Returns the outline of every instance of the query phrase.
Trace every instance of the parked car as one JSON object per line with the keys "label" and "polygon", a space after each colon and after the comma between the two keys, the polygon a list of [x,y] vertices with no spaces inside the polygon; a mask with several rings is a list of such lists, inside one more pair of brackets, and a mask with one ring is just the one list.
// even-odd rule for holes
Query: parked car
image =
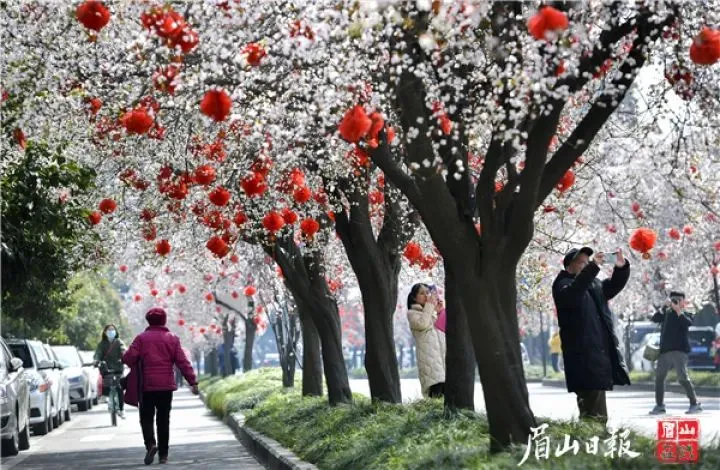
{"label": "parked car", "polygon": [[528,352],[526,346],[522,343],[520,343],[521,355],[524,368],[530,365],[530,361]]}
{"label": "parked car", "polygon": [[8,339],[6,342],[13,355],[22,359],[30,392],[30,422],[33,433],[37,435],[44,435],[52,431],[54,427],[52,412],[52,402],[51,385],[41,371],[54,368],[54,364],[45,359],[41,360],[45,355],[41,341],[21,339]]}
{"label": "parked car", "polygon": [[648,321],[633,322],[630,328],[630,351],[631,357],[640,347],[645,337],[650,333],[660,333],[660,324]]}
{"label": "parked car", "polygon": [[56,428],[65,421],[70,421],[71,417],[71,405],[69,395],[69,383],[67,375],[62,364],[49,344],[42,344],[48,358],[53,362],[54,366],[53,370],[43,371],[49,373],[53,382],[50,387],[53,389],[53,407],[57,402],[58,411],[57,415],[54,414],[56,420],[54,424]]}
{"label": "parked car", "polygon": [[639,347],[632,353],[632,362],[634,370],[649,371],[655,370],[656,362],[651,362],[643,357],[645,348],[649,343],[659,348],[660,338],[660,332],[653,332],[645,335],[641,342]]}
{"label": "parked car", "polygon": [[83,363],[79,353],[75,346],[63,345],[53,345],[52,348],[65,369],[68,378],[70,394],[70,403],[78,406],[78,411],[87,411],[92,408],[92,400],[90,397],[90,380],[88,374],[83,368]]}
{"label": "parked car", "polygon": [[93,405],[97,405],[99,403],[99,399],[102,395],[102,375],[94,362],[94,351],[87,351],[81,350],[79,351],[83,364],[83,368],[88,375],[90,382],[90,396]]}
{"label": "parked car", "polygon": [[280,358],[278,353],[266,353],[262,362],[262,366],[265,367],[279,367],[280,365]]}
{"label": "parked car", "polygon": [[711,354],[711,348],[715,338],[715,330],[711,327],[702,327],[690,326],[688,333],[691,350],[688,356],[688,368],[698,370],[714,370],[715,366]]}
{"label": "parked car", "polygon": [[0,339],[0,418],[1,422],[0,435],[2,439],[2,456],[17,455],[20,450],[27,450],[30,446],[30,394],[27,380],[22,360],[14,356],[6,345],[4,340]]}

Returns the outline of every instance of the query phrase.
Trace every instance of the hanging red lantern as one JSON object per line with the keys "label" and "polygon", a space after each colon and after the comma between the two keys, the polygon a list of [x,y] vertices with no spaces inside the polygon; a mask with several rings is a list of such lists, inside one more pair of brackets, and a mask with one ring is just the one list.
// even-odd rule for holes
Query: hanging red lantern
{"label": "hanging red lantern", "polygon": [[346,112],[338,127],[338,130],[342,138],[348,142],[353,143],[357,143],[368,134],[372,126],[372,121],[368,116],[363,106],[361,105],[356,105]]}
{"label": "hanging red lantern", "polygon": [[154,123],[154,119],[149,113],[147,108],[140,106],[133,110],[129,111],[122,115],[120,121],[125,128],[128,134],[145,134],[151,129]]}
{"label": "hanging red lantern", "polygon": [[128,266],[124,264],[123,264],[119,266],[119,271],[123,273],[126,273],[128,270]]}
{"label": "hanging red lantern", "polygon": [[178,320],[178,325],[182,327],[183,326],[184,326],[186,322],[185,320],[181,318],[181,319]]}
{"label": "hanging red lantern", "polygon": [[272,233],[276,232],[282,229],[285,224],[284,218],[276,211],[272,211],[263,217],[262,223],[265,228]]}
{"label": "hanging red lantern", "polygon": [[699,65],[712,65],[720,60],[720,31],[704,26],[700,33],[694,39],[690,49],[690,57],[693,62]]}
{"label": "hanging red lantern", "polygon": [[216,257],[223,258],[229,252],[230,248],[225,241],[220,237],[216,235],[210,238],[206,244],[207,249],[211,251]]}
{"label": "hanging red lantern", "polygon": [[644,259],[649,259],[650,257],[649,251],[653,248],[657,239],[657,235],[656,232],[648,228],[638,228],[631,236],[629,242],[631,248],[641,253],[642,253]]}
{"label": "hanging red lantern", "polygon": [[226,91],[221,89],[207,91],[200,105],[200,109],[202,113],[218,122],[223,121],[227,118],[230,113],[232,102],[230,97]]}
{"label": "hanging red lantern", "polygon": [[681,239],[681,235],[679,230],[676,228],[671,228],[668,232],[669,237],[675,240],[679,240]]}
{"label": "hanging red lantern", "polygon": [[284,208],[282,211],[282,217],[286,225],[293,225],[296,221],[297,223],[298,218],[297,214],[295,212],[288,208]]}
{"label": "hanging red lantern", "polygon": [[556,188],[562,193],[568,190],[575,182],[576,178],[575,173],[571,170],[567,170],[558,182]]}
{"label": "hanging red lantern", "polygon": [[135,294],[134,299],[135,302],[139,302],[142,301],[142,296],[139,294]]}
{"label": "hanging red lantern", "polygon": [[104,199],[100,202],[98,207],[102,213],[106,214],[110,214],[114,212],[115,211],[117,206],[116,202],[113,199],[107,198],[105,199]]}
{"label": "hanging red lantern", "polygon": [[96,225],[100,223],[102,216],[101,212],[97,211],[92,211],[87,217],[89,221],[92,225]]}
{"label": "hanging red lantern", "polygon": [[297,189],[293,192],[293,198],[297,203],[302,204],[310,200],[312,196],[312,191],[307,187],[304,186]]}
{"label": "hanging red lantern", "polygon": [[244,178],[240,180],[240,185],[242,189],[249,197],[253,197],[261,195],[266,191],[267,185],[265,181],[265,177],[261,173],[255,172],[249,176]]}
{"label": "hanging red lantern", "polygon": [[221,186],[217,187],[217,188],[210,192],[208,196],[211,202],[216,205],[221,207],[227,205],[231,197],[231,193],[228,190]]}
{"label": "hanging red lantern", "polygon": [[263,57],[267,55],[266,51],[260,43],[249,43],[243,48],[242,52],[246,57],[248,64],[252,66],[259,66]]}
{"label": "hanging red lantern", "polygon": [[246,286],[244,290],[244,295],[248,297],[250,297],[256,294],[256,289],[254,286],[250,285],[248,286]]}
{"label": "hanging red lantern", "polygon": [[187,290],[186,286],[182,284],[179,284],[177,288],[179,293],[182,294],[184,294]]}
{"label": "hanging red lantern", "polygon": [[104,6],[102,2],[93,0],[87,0],[78,6],[76,10],[76,16],[79,22],[89,29],[98,32],[106,26],[110,20],[111,15],[108,9]]}
{"label": "hanging red lantern", "polygon": [[419,244],[411,241],[406,246],[404,251],[404,255],[407,260],[412,264],[416,263],[421,259],[422,255],[422,250]]}
{"label": "hanging red lantern", "polygon": [[545,39],[548,32],[556,32],[568,29],[569,23],[567,17],[564,12],[561,11],[549,6],[544,6],[534,15],[528,20],[528,30],[533,37],[538,40]]}
{"label": "hanging red lantern", "polygon": [[308,239],[312,239],[317,232],[320,228],[320,225],[315,219],[309,218],[303,220],[300,224],[300,228],[302,232]]}
{"label": "hanging red lantern", "polygon": [[156,251],[159,255],[164,256],[165,256],[170,253],[171,249],[171,246],[168,240],[162,240],[156,243]]}

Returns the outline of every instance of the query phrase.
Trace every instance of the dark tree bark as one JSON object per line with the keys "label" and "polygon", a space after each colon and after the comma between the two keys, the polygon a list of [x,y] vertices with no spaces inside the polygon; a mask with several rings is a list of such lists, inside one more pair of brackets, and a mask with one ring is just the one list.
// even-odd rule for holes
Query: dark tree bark
{"label": "dark tree bark", "polygon": [[[399,191],[386,182],[383,226],[376,239],[372,229],[366,185],[341,184],[336,193],[343,209],[335,211],[336,228],[359,284],[363,302],[366,353],[364,362],[368,378],[372,399],[392,403],[402,403],[398,365],[395,347],[393,318],[397,302],[398,290],[398,277],[401,265],[400,251],[414,232],[417,221],[411,222],[404,231],[402,223],[406,220],[398,202],[400,195]],[[349,202],[349,209],[345,209],[341,201],[343,197]]]}
{"label": "dark tree bark", "polygon": [[234,321],[232,325],[228,325],[228,319],[226,315],[223,322],[223,362],[224,366],[222,372],[224,377],[235,374],[235,369],[232,358],[232,349],[234,346],[235,334],[236,336]]}
{"label": "dark tree bark", "polygon": [[[283,271],[288,286],[300,311],[303,330],[303,338],[305,342],[305,330],[312,332],[312,328],[306,328],[308,318],[314,326],[322,348],[322,361],[330,404],[350,403],[352,399],[342,351],[341,328],[337,304],[331,295],[326,282],[321,252],[311,250],[304,256],[291,238],[277,240],[273,247],[267,247],[266,252],[276,261]],[[304,343],[304,350],[315,345]],[[313,341],[312,336],[307,339]]]}
{"label": "dark tree bark", "polygon": [[254,306],[254,302],[250,300],[250,310],[248,314],[244,314],[226,302],[219,300],[215,292],[215,303],[233,312],[236,317],[231,320],[227,314],[223,320],[224,356],[223,358],[225,366],[223,372],[224,375],[228,375],[227,371],[230,370],[230,375],[234,375],[235,371],[234,361],[231,360],[232,349],[236,333],[237,318],[238,316],[243,320],[245,327],[245,339],[243,361],[243,372],[249,372],[252,368],[252,354],[257,327],[253,321],[252,316]]}
{"label": "dark tree bark", "polygon": [[[562,176],[584,152],[621,101],[645,61],[647,47],[676,16],[675,11],[662,21],[657,21],[647,5],[642,4],[635,18],[625,20],[619,15],[610,15],[611,24],[600,36],[593,50],[580,61],[578,75],[570,74],[554,83],[552,92],[535,95],[528,111],[518,109],[512,96],[512,77],[504,76],[500,94],[491,96],[506,113],[495,125],[477,184],[473,189],[468,177],[455,178],[453,171],[460,166],[468,169],[464,120],[472,115],[464,100],[470,96],[470,88],[450,89],[453,78],[467,85],[473,63],[451,69],[457,75],[439,86],[446,92],[443,97],[453,123],[453,137],[444,136],[428,108],[424,82],[411,69],[433,65],[416,40],[428,28],[429,14],[417,11],[412,24],[401,31],[402,37],[393,46],[410,59],[400,74],[396,89],[397,108],[406,137],[411,130],[414,137],[405,141],[404,163],[414,169],[411,176],[396,164],[385,141],[370,156],[419,211],[455,282],[457,297],[464,308],[482,384],[490,428],[492,452],[502,451],[513,443],[525,443],[536,421],[530,408],[521,358],[517,317],[516,267],[534,232],[533,216]],[[612,46],[633,31],[638,33],[627,56],[605,92],[598,95],[569,137],[548,161],[548,143],[556,131],[567,94],[579,91],[611,53]],[[495,64],[499,70],[521,70],[523,61],[518,43],[519,34],[526,26],[519,21],[522,6],[517,2],[494,2],[490,13],[492,33],[495,37]],[[525,148],[525,168],[518,174],[513,160],[520,146],[505,137],[508,129],[516,130]],[[440,176],[437,167],[422,164],[435,161],[436,150],[449,174],[447,179]],[[508,180],[503,189],[495,193],[496,175],[503,166]],[[473,90],[493,92],[495,85],[481,81]],[[559,59],[546,52],[552,74]],[[475,215],[481,220],[481,234],[475,232]]]}
{"label": "dark tree bark", "polygon": [[446,356],[445,409],[449,412],[454,412],[458,409],[465,409],[474,410],[474,390],[476,367],[472,342],[465,309],[457,289],[457,282],[452,272],[445,266],[445,292],[447,321],[446,330],[446,339],[447,349]]}
{"label": "dark tree bark", "polygon": [[[323,392],[323,374],[320,336],[311,315],[310,311],[312,307],[308,306],[299,296],[294,298],[298,308],[298,312],[301,326],[301,332],[303,341],[302,374],[302,396],[322,396]],[[291,294],[294,290],[285,277]]]}
{"label": "dark tree bark", "polygon": [[[243,358],[243,372],[247,372],[252,369],[253,361],[253,352],[254,342],[256,334],[257,326],[250,315],[244,317],[245,329],[245,340]],[[253,305],[252,301],[250,305]]]}

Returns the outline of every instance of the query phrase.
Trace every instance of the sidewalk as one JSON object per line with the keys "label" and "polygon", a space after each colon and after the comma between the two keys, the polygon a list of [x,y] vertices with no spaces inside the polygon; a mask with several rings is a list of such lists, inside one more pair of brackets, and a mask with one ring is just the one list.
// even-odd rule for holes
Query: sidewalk
{"label": "sidewalk", "polygon": [[[119,469],[148,468],[143,464],[144,452],[137,408],[127,407],[125,420],[120,420],[117,427],[110,427],[110,417],[104,403],[85,413],[73,413],[72,420],[46,436],[31,438],[31,449],[20,453],[17,457],[3,458],[2,469],[44,470],[55,469]],[[248,470],[259,470],[264,468],[250,455],[228,427],[208,411],[198,397],[194,396],[185,388],[175,393],[171,418],[169,465],[178,468],[201,468],[207,470],[237,468]]]}

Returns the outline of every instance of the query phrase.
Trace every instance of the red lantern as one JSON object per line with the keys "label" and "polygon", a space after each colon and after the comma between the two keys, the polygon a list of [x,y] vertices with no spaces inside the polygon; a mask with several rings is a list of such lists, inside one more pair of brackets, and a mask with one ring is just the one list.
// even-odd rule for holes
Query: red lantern
{"label": "red lantern", "polygon": [[119,271],[123,273],[126,273],[128,270],[128,266],[124,264],[123,264],[119,266]]}
{"label": "red lantern", "polygon": [[152,289],[150,292],[151,296],[155,297],[158,295],[159,291],[156,289]]}
{"label": "red lantern", "polygon": [[263,217],[262,223],[265,228],[272,233],[276,232],[282,229],[285,224],[284,218],[276,211],[272,211]]}
{"label": "red lantern", "polygon": [[159,255],[164,256],[165,256],[170,253],[171,249],[171,246],[168,240],[162,240],[156,243],[156,251]]}
{"label": "red lantern", "polygon": [[265,50],[261,44],[257,43],[249,43],[243,48],[242,53],[246,55],[246,59],[249,65],[254,66],[259,66],[261,61],[267,54]]}
{"label": "red lantern", "polygon": [[204,327],[200,327],[198,331],[199,331],[200,334],[205,334],[206,332],[206,328]]}
{"label": "red lantern", "polygon": [[312,239],[319,229],[320,225],[315,219],[309,218],[302,221],[300,225],[300,228],[302,232],[307,238]]}
{"label": "red lantern", "polygon": [[546,39],[547,32],[551,31],[555,32],[567,29],[569,25],[567,17],[563,12],[549,6],[545,6],[540,8],[539,12],[532,16],[528,22],[528,29],[532,36],[537,40]]}
{"label": "red lantern", "polygon": [[648,228],[638,228],[631,236],[629,242],[631,248],[643,254],[643,259],[649,259],[650,257],[649,251],[653,248],[657,239],[657,233]]}
{"label": "red lantern", "polygon": [[142,300],[142,296],[139,294],[135,294],[134,299],[135,302],[140,302]]}
{"label": "red lantern", "polygon": [[186,322],[185,320],[181,318],[181,319],[178,320],[178,325],[182,327],[183,326],[184,326]]}
{"label": "red lantern", "polygon": [[555,187],[562,193],[566,191],[575,183],[576,177],[572,170],[567,170]]}
{"label": "red lantern", "polygon": [[105,214],[109,214],[115,211],[117,206],[116,202],[112,199],[108,198],[102,200],[99,204],[99,210]]}
{"label": "red lantern", "polygon": [[692,235],[692,234],[694,230],[692,226],[690,225],[685,225],[683,228],[683,232],[687,235]]}
{"label": "red lantern", "polygon": [[715,251],[720,252],[720,241],[716,241],[713,245]]}
{"label": "red lantern", "polygon": [[362,105],[356,105],[346,112],[338,127],[339,133],[343,139],[351,143],[356,143],[368,134],[372,126],[372,121],[368,116]]}
{"label": "red lantern", "polygon": [[218,206],[225,206],[229,201],[231,197],[230,192],[223,187],[219,186],[209,194],[209,198],[212,203]]}
{"label": "red lantern", "polygon": [[712,65],[720,60],[720,31],[704,26],[700,33],[694,39],[690,49],[690,57],[693,62],[699,65]]}
{"label": "red lantern", "polygon": [[91,224],[95,225],[99,224],[102,218],[102,214],[98,211],[92,211],[87,217]]}
{"label": "red lantern", "polygon": [[157,230],[154,224],[149,224],[142,227],[141,232],[143,236],[143,238],[147,241],[154,241],[157,235]]}
{"label": "red lantern", "polygon": [[151,129],[154,123],[154,119],[145,107],[139,107],[131,111],[125,113],[120,119],[128,134],[145,134]]}
{"label": "red lantern", "polygon": [[187,289],[185,285],[181,284],[177,287],[179,293],[182,294],[184,294],[185,293]]}
{"label": "red lantern", "polygon": [[78,6],[76,10],[76,16],[79,22],[81,23],[87,28],[98,32],[108,24],[111,15],[108,9],[104,6],[102,2],[93,0],[87,0]]}
{"label": "red lantern", "polygon": [[96,97],[92,98],[87,100],[87,101],[89,105],[91,114],[95,115],[98,113],[102,106],[102,100],[99,98]]}
{"label": "red lantern", "polygon": [[222,238],[218,236],[213,236],[207,241],[206,247],[216,256],[221,258],[227,255],[230,249],[226,242]]}
{"label": "red lantern", "polygon": [[250,285],[250,286],[245,287],[244,291],[244,295],[248,297],[250,297],[256,294],[256,289],[254,286]]}
{"label": "red lantern", "polygon": [[404,251],[404,255],[407,260],[412,264],[414,264],[419,261],[422,256],[422,250],[419,244],[411,241],[406,246]]}
{"label": "red lantern", "polygon": [[239,262],[239,258],[238,255],[234,254],[233,254],[230,259],[231,262],[235,264]]}
{"label": "red lantern", "polygon": [[208,302],[212,302],[214,299],[214,297],[212,293],[207,293],[205,296],[205,300]]}
{"label": "red lantern", "polygon": [[295,212],[288,208],[284,208],[282,211],[282,217],[285,223],[286,224],[291,225],[297,222],[298,218],[297,214]]}
{"label": "red lantern", "polygon": [[312,191],[308,188],[303,186],[297,189],[293,193],[293,197],[296,202],[302,204],[310,200],[312,196]]}
{"label": "red lantern", "polygon": [[201,165],[195,169],[193,177],[194,181],[198,184],[203,185],[208,185],[215,181],[216,175],[215,169],[209,165]]}
{"label": "red lantern", "polygon": [[668,233],[669,237],[675,240],[680,240],[681,236],[680,231],[676,228],[671,228]]}
{"label": "red lantern", "polygon": [[250,176],[243,178],[240,183],[242,189],[249,197],[253,197],[261,195],[266,191],[267,185],[265,181],[265,177],[260,173],[255,172]]}
{"label": "red lantern", "polygon": [[238,211],[235,215],[233,220],[235,224],[239,227],[241,227],[244,223],[248,221],[248,217],[247,216],[242,210],[238,210]]}
{"label": "red lantern", "polygon": [[205,115],[213,119],[218,122],[223,121],[227,118],[230,113],[232,102],[230,97],[226,91],[221,89],[216,90],[211,90],[206,93],[200,105],[201,112]]}
{"label": "red lantern", "polygon": [[234,290],[231,294],[231,296],[234,300],[235,299],[239,298],[239,293],[235,291]]}

